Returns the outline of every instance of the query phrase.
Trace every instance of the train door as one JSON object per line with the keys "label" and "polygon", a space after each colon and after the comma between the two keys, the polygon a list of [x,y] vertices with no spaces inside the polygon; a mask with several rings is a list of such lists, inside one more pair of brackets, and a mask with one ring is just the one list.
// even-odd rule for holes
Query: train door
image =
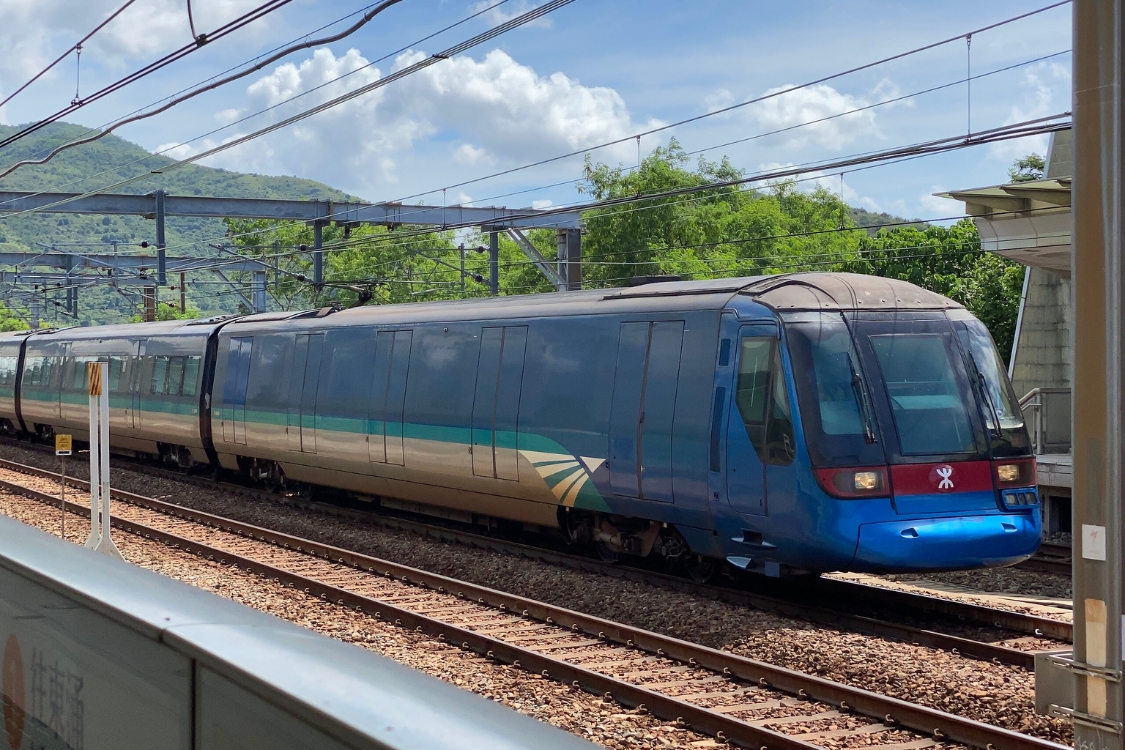
{"label": "train door", "polygon": [[138,341],[134,343],[134,356],[130,359],[129,368],[129,398],[130,406],[127,410],[126,417],[126,425],[133,429],[140,426],[139,412],[142,408],[141,400],[143,383],[142,379],[144,360],[146,349],[146,341]]}
{"label": "train door", "polygon": [[373,462],[404,466],[403,420],[412,336],[412,330],[400,331],[380,331],[377,335],[376,353],[371,396],[373,422],[369,442],[369,458]]}
{"label": "train door", "polygon": [[223,393],[223,438],[226,443],[246,444],[245,406],[253,343],[253,337],[231,337],[229,344],[226,377]]}
{"label": "train door", "polygon": [[727,422],[726,475],[728,504],[738,512],[751,515],[766,515],[768,511],[767,497],[772,489],[777,494],[794,491],[791,465],[795,457],[795,440],[777,325],[773,323],[742,325],[737,339],[735,381]]}
{"label": "train door", "polygon": [[525,326],[483,328],[482,332],[472,418],[472,447],[473,473],[477,476],[511,480],[518,480],[515,436],[517,431],[518,412],[521,394],[527,331]]}
{"label": "train door", "polygon": [[610,415],[609,466],[611,488],[617,495],[673,503],[672,476],[672,435],[684,326],[684,321],[623,322],[620,328],[619,345]]}
{"label": "train door", "polygon": [[292,375],[290,381],[289,409],[287,423],[288,446],[289,450],[316,454],[315,406],[322,358],[324,333],[298,334],[295,339]]}

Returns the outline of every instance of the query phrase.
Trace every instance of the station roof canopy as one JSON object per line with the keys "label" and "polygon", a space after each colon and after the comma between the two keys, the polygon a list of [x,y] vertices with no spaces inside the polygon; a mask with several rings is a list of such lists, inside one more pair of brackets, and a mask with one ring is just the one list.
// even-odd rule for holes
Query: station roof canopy
{"label": "station roof canopy", "polygon": [[1029,266],[1040,268],[1062,277],[1070,277],[1072,224],[1071,211],[1072,130],[1054,133],[1048,153],[1046,174],[1043,179],[941,193],[937,196],[965,202],[965,212],[972,217],[981,237],[982,248]]}

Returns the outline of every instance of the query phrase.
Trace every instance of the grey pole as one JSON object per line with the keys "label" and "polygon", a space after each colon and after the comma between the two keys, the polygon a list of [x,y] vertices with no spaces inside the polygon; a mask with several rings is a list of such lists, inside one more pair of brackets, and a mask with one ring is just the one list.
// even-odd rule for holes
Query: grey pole
{"label": "grey pole", "polygon": [[266,294],[267,272],[263,270],[253,272],[252,285],[252,296],[254,311],[257,313],[266,312]]}
{"label": "grey pole", "polygon": [[316,221],[313,226],[314,235],[313,274],[313,278],[314,284],[318,289],[323,286],[324,280],[323,237],[323,225],[320,221]]}
{"label": "grey pole", "polygon": [[498,236],[498,232],[490,231],[489,260],[489,281],[490,293],[494,296],[498,295],[499,283],[498,256],[499,249]]}
{"label": "grey pole", "polygon": [[166,245],[165,230],[165,192],[158,189],[155,193],[155,209],[156,231],[157,257],[158,264],[157,269],[157,283],[161,286],[166,285],[166,264],[165,249]]}
{"label": "grey pole", "polygon": [[465,279],[466,275],[465,266],[465,248],[464,243],[459,244],[460,264],[460,286],[461,296],[463,297],[465,293]]}
{"label": "grey pole", "polygon": [[40,305],[37,292],[31,297],[30,304],[30,318],[31,316],[30,326],[32,330],[38,330],[40,327]]}
{"label": "grey pole", "polygon": [[582,276],[581,259],[582,255],[581,242],[581,230],[561,228],[557,232],[557,268],[559,276],[566,282],[566,290],[580,290],[582,286]]}
{"label": "grey pole", "polygon": [[1073,490],[1074,531],[1073,580],[1075,703],[1073,715],[1075,748],[1122,749],[1122,560],[1123,444],[1122,392],[1125,385],[1125,275],[1122,176],[1125,166],[1125,123],[1121,87],[1125,72],[1122,53],[1124,11],[1121,0],[1075,0],[1073,7],[1073,101],[1075,144],[1072,275],[1075,284],[1074,367],[1072,430],[1074,451]]}

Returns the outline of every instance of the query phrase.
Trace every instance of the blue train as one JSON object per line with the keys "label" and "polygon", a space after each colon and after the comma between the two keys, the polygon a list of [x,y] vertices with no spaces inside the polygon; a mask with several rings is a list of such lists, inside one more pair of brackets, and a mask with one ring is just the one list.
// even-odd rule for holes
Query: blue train
{"label": "blue train", "polygon": [[486,524],[511,522],[597,548],[605,556],[659,557],[702,578],[722,563],[772,576],[801,571],[916,571],[1010,565],[1034,554],[1040,538],[1036,467],[1018,404],[987,329],[958,303],[904,282],[860,275],[814,273],[690,282],[662,282],[629,288],[350,309],[258,314],[222,319],[55,330],[0,336],[0,425],[48,438],[58,430],[86,437],[85,361],[109,361],[111,443],[115,451],[157,457],[185,468],[207,463],[280,488],[328,487],[391,508]]}

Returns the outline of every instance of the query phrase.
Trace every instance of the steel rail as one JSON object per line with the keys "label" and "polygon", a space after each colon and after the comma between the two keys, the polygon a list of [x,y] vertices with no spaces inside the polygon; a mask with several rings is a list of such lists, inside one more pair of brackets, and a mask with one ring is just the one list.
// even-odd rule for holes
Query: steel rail
{"label": "steel rail", "polygon": [[[1034,669],[1034,653],[991,643],[847,612],[848,601],[845,597],[836,610],[821,603],[796,602],[791,591],[784,598],[752,592],[745,589],[703,584],[663,573],[607,563],[576,555],[410,520],[284,496],[242,485],[195,477],[171,470],[128,461],[129,466],[137,471],[212,490],[216,484],[249,496],[299,507],[312,508],[335,515],[426,535],[441,541],[467,544],[483,549],[530,558],[575,569],[599,573],[702,596],[727,603],[767,610],[821,624],[953,652],[959,655],[1011,665],[1030,670]],[[58,473],[0,458],[0,467],[57,479]],[[891,600],[882,601],[884,589],[860,584],[846,584],[861,586],[884,607],[900,606],[901,602],[891,594]],[[1043,636],[1035,621],[1025,627],[1008,627],[1018,632]],[[114,488],[113,493],[128,502],[134,495]],[[994,616],[984,621],[990,626],[1003,627]]]}
{"label": "steel rail", "polygon": [[[501,611],[516,612],[552,625],[707,670],[809,700],[821,702],[942,741],[956,742],[988,750],[1061,750],[1062,745],[893,698],[692,643],[335,547],[138,495],[120,492],[122,499],[172,518],[177,518],[389,578],[476,602]],[[384,617],[398,625],[418,629],[430,636],[503,662],[601,694],[628,706],[643,707],[662,719],[681,720],[701,732],[750,747],[784,750],[811,750],[818,746],[582,667],[361,594],[190,539],[123,518],[112,519],[119,529],[237,566],[341,605]],[[57,507],[59,497],[1,479],[0,487]],[[68,501],[67,510],[89,516],[89,507]]]}

